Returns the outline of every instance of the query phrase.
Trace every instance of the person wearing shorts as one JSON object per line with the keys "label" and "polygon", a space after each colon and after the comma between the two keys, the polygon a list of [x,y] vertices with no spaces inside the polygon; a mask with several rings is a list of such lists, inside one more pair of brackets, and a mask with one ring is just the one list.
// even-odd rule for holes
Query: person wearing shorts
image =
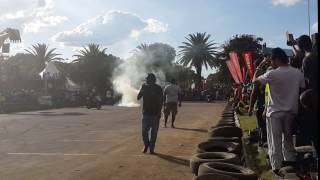
{"label": "person wearing shorts", "polygon": [[164,116],[165,120],[164,127],[166,127],[168,118],[171,112],[172,118],[171,122],[171,126],[172,128],[176,127],[174,125],[176,115],[178,111],[177,105],[178,107],[178,101],[179,103],[179,107],[181,107],[181,88],[176,84],[176,80],[174,79],[172,79],[169,85],[167,85],[164,89]]}

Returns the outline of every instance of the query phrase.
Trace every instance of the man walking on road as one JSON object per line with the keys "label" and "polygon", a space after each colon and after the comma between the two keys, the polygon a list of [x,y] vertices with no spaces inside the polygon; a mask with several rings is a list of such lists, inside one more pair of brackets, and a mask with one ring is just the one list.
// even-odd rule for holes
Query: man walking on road
{"label": "man walking on road", "polygon": [[176,84],[176,80],[174,79],[172,79],[169,85],[166,86],[164,90],[164,110],[165,122],[164,127],[168,127],[166,126],[168,118],[168,117],[170,114],[171,111],[172,118],[171,122],[171,126],[172,128],[176,127],[174,125],[175,117],[178,111],[177,112],[178,106],[178,101],[179,103],[179,107],[181,107],[181,88]]}
{"label": "man walking on road", "polygon": [[[305,86],[303,74],[298,70],[288,65],[288,58],[283,50],[279,48],[273,48],[271,55],[271,61],[266,59],[260,63],[256,70],[253,80],[254,83],[259,84],[264,84],[268,83],[269,87],[269,102],[268,102],[266,115],[267,121],[267,131],[268,151],[273,172],[278,174],[279,170],[283,165],[283,161],[295,161],[295,150],[293,144],[292,131],[293,131],[292,127],[295,117],[298,112],[299,91]],[[273,69],[260,76],[261,73],[264,66],[268,65],[270,62],[274,69]]]}
{"label": "man walking on road", "polygon": [[[143,107],[142,130],[142,134],[144,145],[143,151],[141,152],[146,153],[149,147],[150,153],[150,154],[154,154],[155,145],[159,126],[159,122],[161,117],[161,112],[163,99],[163,95],[162,88],[158,85],[156,83],[156,78],[154,74],[153,73],[149,73],[146,79],[146,84],[143,84],[138,94],[137,99],[140,100],[143,96]],[[149,139],[149,132],[151,128],[151,136]]]}

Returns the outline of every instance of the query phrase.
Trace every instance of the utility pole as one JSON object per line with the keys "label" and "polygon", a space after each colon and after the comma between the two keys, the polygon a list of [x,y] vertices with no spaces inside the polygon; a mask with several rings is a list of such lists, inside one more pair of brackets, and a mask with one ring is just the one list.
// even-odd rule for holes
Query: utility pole
{"label": "utility pole", "polygon": [[309,37],[311,37],[310,34],[311,36],[310,27],[310,0],[307,0],[307,5],[308,19],[308,27]]}

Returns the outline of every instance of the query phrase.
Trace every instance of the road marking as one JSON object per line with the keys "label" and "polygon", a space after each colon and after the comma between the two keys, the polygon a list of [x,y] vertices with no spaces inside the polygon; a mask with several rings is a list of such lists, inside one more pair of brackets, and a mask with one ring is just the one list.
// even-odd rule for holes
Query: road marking
{"label": "road marking", "polygon": [[70,139],[65,139],[61,140],[57,140],[57,142],[105,142],[109,140],[84,140]]}
{"label": "road marking", "polygon": [[88,134],[101,133],[110,132],[110,130],[98,130],[94,131],[88,131]]}
{"label": "road marking", "polygon": [[6,153],[9,155],[32,155],[47,156],[96,156],[99,154],[95,154],[79,153],[29,153],[25,152],[27,153]]}

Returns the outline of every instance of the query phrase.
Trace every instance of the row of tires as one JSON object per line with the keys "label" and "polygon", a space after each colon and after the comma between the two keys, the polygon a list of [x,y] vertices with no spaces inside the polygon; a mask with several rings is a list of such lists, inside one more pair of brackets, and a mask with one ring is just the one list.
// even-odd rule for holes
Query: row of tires
{"label": "row of tires", "polygon": [[243,155],[242,149],[242,132],[241,128],[237,127],[235,120],[234,109],[231,105],[227,105],[222,114],[221,118],[215,126],[209,128],[208,133],[208,139],[205,141],[198,144],[196,154],[191,157],[190,162],[190,167],[194,176],[195,174],[194,180],[252,180],[257,180],[258,178],[254,171],[245,167],[241,166],[243,164],[240,157],[244,156]]}

